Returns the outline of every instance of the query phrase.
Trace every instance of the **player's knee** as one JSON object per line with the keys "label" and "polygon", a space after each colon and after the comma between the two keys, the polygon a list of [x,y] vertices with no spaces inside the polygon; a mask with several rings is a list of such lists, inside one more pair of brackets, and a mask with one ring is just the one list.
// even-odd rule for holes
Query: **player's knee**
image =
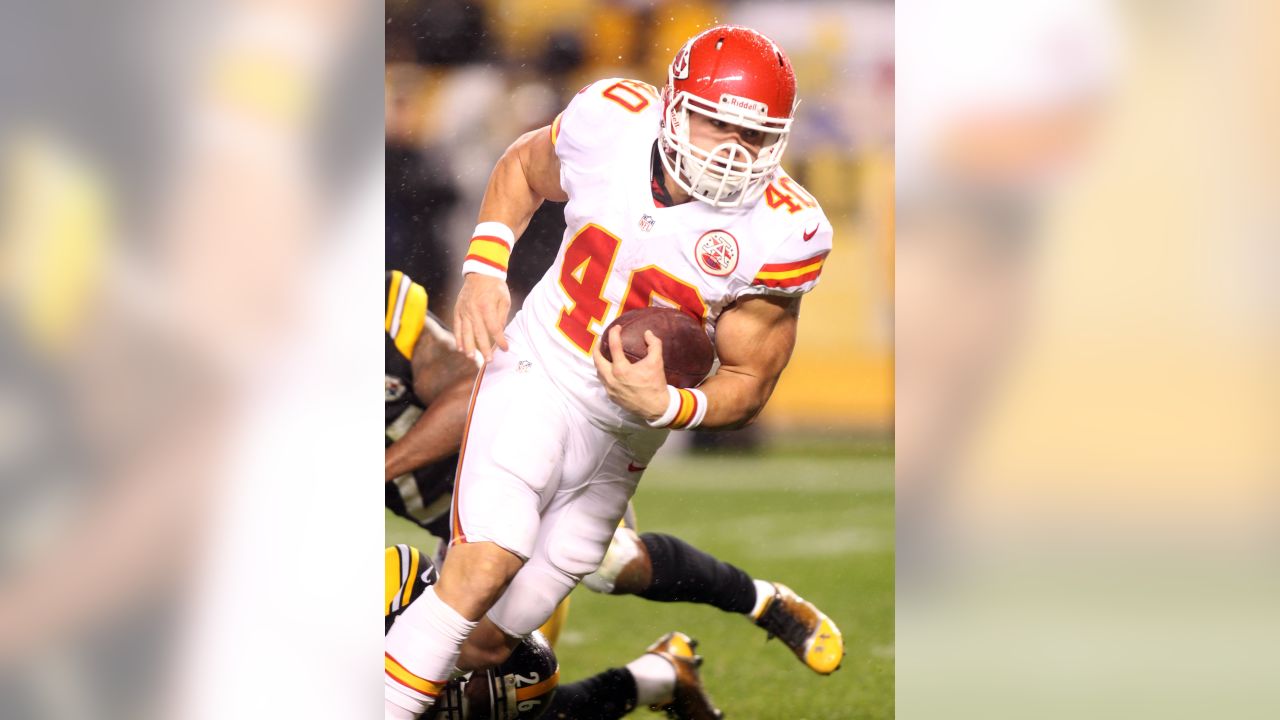
{"label": "player's knee", "polygon": [[523,564],[523,560],[493,543],[478,543],[452,548],[448,556],[437,589],[438,594],[457,609],[465,615],[482,615],[502,593]]}
{"label": "player's knee", "polygon": [[519,568],[519,564],[513,564],[505,558],[497,557],[491,553],[480,556],[462,568],[461,579],[464,586],[477,593],[487,595],[497,593],[508,584]]}
{"label": "player's knee", "polygon": [[604,594],[634,594],[645,590],[651,581],[651,564],[647,550],[633,529],[619,526],[616,531],[604,559],[596,571],[584,577],[583,584],[593,591]]}

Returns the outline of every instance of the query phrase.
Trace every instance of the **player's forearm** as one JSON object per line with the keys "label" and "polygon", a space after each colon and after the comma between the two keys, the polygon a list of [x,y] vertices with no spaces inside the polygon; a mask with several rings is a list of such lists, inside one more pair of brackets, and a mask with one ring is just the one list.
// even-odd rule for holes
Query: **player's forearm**
{"label": "player's forearm", "polygon": [[699,426],[705,429],[737,429],[753,422],[765,406],[791,356],[795,343],[798,321],[799,300],[794,298],[761,296],[745,299],[725,312],[718,321],[717,354],[722,364],[716,374],[707,380],[698,388],[706,397],[707,408]]}
{"label": "player's forearm", "polygon": [[465,427],[471,382],[458,382],[446,389],[418,419],[405,435],[386,449],[384,457],[384,482],[394,478],[448,457],[458,452]]}
{"label": "player's forearm", "polygon": [[760,378],[723,369],[697,387],[706,395],[708,408],[699,428],[706,430],[730,430],[742,428],[754,422],[766,404],[776,384],[777,378]]}

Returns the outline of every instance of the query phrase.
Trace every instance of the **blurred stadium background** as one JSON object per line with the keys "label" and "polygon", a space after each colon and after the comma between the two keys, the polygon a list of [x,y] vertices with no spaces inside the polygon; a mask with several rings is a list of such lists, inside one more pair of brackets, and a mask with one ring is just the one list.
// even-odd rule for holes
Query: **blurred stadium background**
{"label": "blurred stadium background", "polygon": [[[581,588],[573,594],[569,625],[559,650],[564,681],[574,680],[627,661],[667,630],[682,629],[702,641],[708,688],[731,718],[888,718],[893,716],[893,490],[891,433],[893,420],[893,7],[891,2],[705,2],[548,0],[520,1],[387,0],[386,57],[386,267],[405,271],[427,287],[433,312],[448,319],[460,267],[487,178],[500,153],[522,132],[548,124],[581,87],[599,78],[621,75],[662,86],[671,58],[685,39],[716,23],[744,24],[761,30],[784,46],[796,68],[801,102],[785,166],[820,201],[836,229],[835,245],[818,290],[805,299],[797,351],[759,425],[734,434],[675,434],[647,473],[635,500],[642,530],[674,533],[762,578],[785,582],[823,607],[846,633],[848,656],[841,671],[826,679],[814,676],[745,621],[706,608],[597,596]],[[565,230],[561,204],[547,203],[517,245],[511,275],[517,303],[553,260]],[[387,541],[434,546],[426,534],[387,513]]]}

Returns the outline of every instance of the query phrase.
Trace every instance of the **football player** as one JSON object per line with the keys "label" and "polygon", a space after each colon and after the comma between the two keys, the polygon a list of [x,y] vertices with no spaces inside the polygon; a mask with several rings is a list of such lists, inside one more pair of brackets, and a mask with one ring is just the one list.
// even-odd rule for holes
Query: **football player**
{"label": "football player", "polygon": [[463,432],[467,404],[477,371],[477,363],[454,349],[454,337],[428,309],[428,297],[425,288],[398,270],[386,273],[387,298],[385,320],[385,398],[386,444],[384,467],[386,508],[416,523],[438,537],[448,538],[448,516],[458,450]]}
{"label": "football player", "polygon": [[[763,408],[794,348],[800,297],[815,287],[831,245],[832,228],[814,198],[780,169],[796,105],[795,75],[781,48],[749,28],[720,26],[693,37],[675,54],[663,92],[639,81],[613,78],[587,85],[549,126],[523,135],[503,154],[490,178],[467,257],[453,323],[460,352],[480,351],[486,361],[472,393],[452,503],[451,545],[437,581],[403,614],[386,638],[387,651],[406,672],[427,683],[439,683],[454,671],[493,667],[549,617],[577,583],[601,563],[644,469],[672,429],[732,429],[752,422]],[[617,331],[602,340],[600,330],[622,311],[656,304],[674,305],[700,321],[712,336],[721,366],[695,390],[666,385],[659,338],[647,332],[648,356],[635,363],[626,360]],[[514,242],[544,199],[564,201],[567,227],[558,258],[504,331],[511,298],[504,276]],[[387,716],[404,717],[433,705],[430,693],[407,695],[387,676]],[[613,362],[603,360],[599,342],[610,342]]]}
{"label": "football player", "polygon": [[[610,669],[574,684],[559,685],[559,669],[552,648],[539,632],[525,638],[506,661],[492,670],[476,672],[447,683],[429,717],[441,720],[472,720],[483,717],[495,720],[529,720],[540,717],[562,720],[614,720],[630,713],[639,704],[647,704],[679,720],[713,720],[722,716],[702,688],[698,671],[703,659],[694,653],[697,643],[681,632],[667,633],[647,649],[645,654],[623,667]],[[396,618],[438,579],[433,562],[416,548],[403,544],[385,548],[384,618],[388,632]],[[389,669],[407,686],[415,685],[413,677],[394,664]]]}
{"label": "football player", "polygon": [[[426,289],[398,270],[387,273],[386,346],[386,507],[433,533],[448,547],[448,507],[470,389],[476,374],[476,366],[455,348],[453,335],[429,311]],[[781,584],[757,580],[735,566],[719,560],[673,536],[656,533],[637,534],[634,513],[628,512],[617,528],[601,567],[583,579],[590,589],[605,594],[629,594],[660,602],[691,602],[711,605],[728,612],[745,614],[772,636],[778,636],[810,669],[825,674],[835,670],[843,656],[843,644],[838,628],[817,608]],[[559,614],[541,629],[553,645],[564,615]]]}

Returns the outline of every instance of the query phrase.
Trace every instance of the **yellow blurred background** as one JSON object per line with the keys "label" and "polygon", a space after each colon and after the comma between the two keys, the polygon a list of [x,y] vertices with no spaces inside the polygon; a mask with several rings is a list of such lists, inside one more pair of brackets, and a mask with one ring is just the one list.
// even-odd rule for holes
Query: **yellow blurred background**
{"label": "yellow blurred background", "polygon": [[901,717],[1002,718],[1273,717],[1280,706],[1272,671],[1277,661],[1276,481],[1280,460],[1280,322],[1276,89],[1280,63],[1270,36],[1279,18],[1274,4],[1035,0],[1030,2],[911,0],[898,3],[897,255],[898,711]]}

